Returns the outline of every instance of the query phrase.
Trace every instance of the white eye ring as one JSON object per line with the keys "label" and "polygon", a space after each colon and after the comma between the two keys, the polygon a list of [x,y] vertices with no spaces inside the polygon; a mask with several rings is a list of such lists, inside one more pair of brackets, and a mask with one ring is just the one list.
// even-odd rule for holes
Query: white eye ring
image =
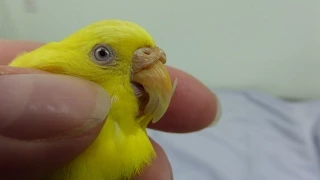
{"label": "white eye ring", "polygon": [[114,52],[110,46],[102,44],[101,44],[94,46],[91,53],[91,56],[94,62],[100,65],[107,65],[111,63],[115,58]]}

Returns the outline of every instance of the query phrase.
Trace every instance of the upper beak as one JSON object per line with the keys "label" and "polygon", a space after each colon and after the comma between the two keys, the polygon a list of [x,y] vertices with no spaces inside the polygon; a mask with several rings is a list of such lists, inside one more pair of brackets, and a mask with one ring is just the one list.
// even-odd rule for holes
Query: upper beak
{"label": "upper beak", "polygon": [[139,84],[143,86],[144,90],[148,96],[148,101],[143,110],[142,115],[152,116],[152,122],[154,123],[158,121],[165,113],[168,108],[176,86],[177,81],[175,80],[173,84],[172,83],[170,76],[164,64],[166,63],[166,56],[165,52],[161,49],[157,47],[152,48],[146,47],[135,50],[133,56],[132,63],[132,71],[133,75],[132,77],[132,81]]}

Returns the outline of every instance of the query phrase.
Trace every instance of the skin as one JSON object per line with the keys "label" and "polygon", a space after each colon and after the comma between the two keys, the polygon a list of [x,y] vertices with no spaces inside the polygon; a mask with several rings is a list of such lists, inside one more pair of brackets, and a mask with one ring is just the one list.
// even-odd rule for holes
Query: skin
{"label": "skin", "polygon": [[[36,177],[53,170],[61,165],[70,161],[83,151],[94,141],[102,126],[110,104],[108,94],[102,94],[98,85],[88,81],[66,76],[55,75],[40,71],[27,69],[14,68],[6,66],[16,55],[22,52],[32,50],[42,45],[42,43],[33,42],[0,40],[0,88],[0,103],[6,105],[4,110],[0,112],[0,170],[1,176],[10,179],[21,177],[25,179]],[[219,104],[216,96],[197,79],[186,73],[172,67],[168,67],[170,75],[173,79],[177,77],[179,82],[168,111],[158,123],[149,125],[149,128],[167,132],[184,133],[198,131],[212,124],[216,118]],[[136,180],[145,180],[149,179],[160,180],[168,180],[173,179],[171,166],[164,151],[155,141],[151,140],[157,153],[157,157],[153,162]],[[100,107],[101,111],[95,118],[91,117],[94,107]],[[67,92],[72,87],[76,87],[77,92]],[[74,131],[74,127],[83,127],[81,131]],[[29,97],[27,102],[22,103],[25,96]],[[63,106],[65,110],[62,117],[60,111]],[[39,107],[38,112],[29,107]],[[99,99],[99,106],[95,106],[98,102],[94,99]],[[25,89],[33,89],[27,93]],[[42,121],[34,121],[36,119]],[[68,132],[67,134],[60,132]]]}

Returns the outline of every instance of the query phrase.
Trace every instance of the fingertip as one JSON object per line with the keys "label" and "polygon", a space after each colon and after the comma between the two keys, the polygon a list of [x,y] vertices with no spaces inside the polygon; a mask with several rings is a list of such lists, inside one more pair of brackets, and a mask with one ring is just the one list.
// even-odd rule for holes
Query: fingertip
{"label": "fingertip", "polygon": [[0,40],[0,65],[5,65],[9,63],[11,61],[18,55],[23,52],[27,52],[35,49],[43,45],[43,43],[37,42],[28,41],[10,40],[2,40],[4,39]]}
{"label": "fingertip", "polygon": [[218,97],[216,96],[215,95],[216,99],[217,108],[215,108],[216,110],[213,117],[214,117],[213,121],[208,125],[208,127],[212,127],[218,124],[218,122],[219,122],[222,115],[222,105]]}
{"label": "fingertip", "polygon": [[8,137],[26,140],[43,139],[61,137],[68,137],[82,133],[90,129],[101,122],[105,120],[111,105],[111,101],[110,97],[104,89],[95,83],[72,77],[62,75],[40,74],[20,74],[18,75],[9,75],[1,76],[0,81],[1,86],[0,93],[0,100],[3,104],[0,114],[1,123],[0,124],[0,134]]}
{"label": "fingertip", "polygon": [[22,173],[24,179],[28,175],[33,176],[36,168],[39,174],[44,173],[70,161],[87,148],[94,140],[99,133],[109,111],[111,104],[110,97],[103,88],[91,82],[72,77],[60,75],[42,74],[15,74],[16,70],[14,70],[10,73],[16,75],[6,75],[0,76],[0,102],[3,103],[0,110],[0,155],[0,168],[3,175],[8,179],[14,179]]}

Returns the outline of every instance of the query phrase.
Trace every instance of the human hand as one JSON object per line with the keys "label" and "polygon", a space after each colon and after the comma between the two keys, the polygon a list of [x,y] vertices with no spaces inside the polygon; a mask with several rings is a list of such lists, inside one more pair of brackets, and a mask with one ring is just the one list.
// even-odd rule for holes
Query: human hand
{"label": "human hand", "polygon": [[[2,178],[9,179],[20,177],[27,179],[47,173],[64,164],[69,162],[87,148],[94,140],[99,132],[110,107],[110,98],[101,87],[94,83],[73,77],[61,75],[55,75],[35,70],[10,67],[6,66],[16,55],[24,51],[32,50],[42,45],[41,43],[32,42],[10,41],[0,40],[0,140],[0,170]],[[168,111],[158,123],[150,124],[149,128],[170,132],[182,133],[196,131],[204,128],[217,121],[219,117],[219,104],[215,95],[195,78],[181,71],[168,67],[172,79],[178,78],[179,82]],[[136,179],[141,180],[151,179],[158,180],[167,180],[172,179],[172,170],[169,162],[162,148],[152,140],[157,156],[153,163]],[[77,89],[77,91],[70,91],[70,89]]]}

